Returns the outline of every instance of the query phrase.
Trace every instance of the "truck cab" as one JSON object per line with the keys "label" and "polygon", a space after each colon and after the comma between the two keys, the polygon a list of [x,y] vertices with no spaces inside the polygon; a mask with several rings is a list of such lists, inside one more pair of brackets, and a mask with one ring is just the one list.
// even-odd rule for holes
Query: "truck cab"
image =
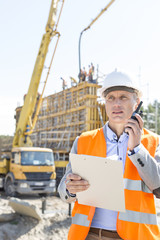
{"label": "truck cab", "polygon": [[16,192],[20,194],[30,194],[34,193],[43,194],[49,194],[55,192],[56,184],[56,179],[55,181],[56,175],[55,170],[54,159],[52,150],[47,148],[29,147],[16,147],[12,149],[10,162],[8,172],[6,176],[4,181],[4,185],[5,191],[7,195],[14,196]]}

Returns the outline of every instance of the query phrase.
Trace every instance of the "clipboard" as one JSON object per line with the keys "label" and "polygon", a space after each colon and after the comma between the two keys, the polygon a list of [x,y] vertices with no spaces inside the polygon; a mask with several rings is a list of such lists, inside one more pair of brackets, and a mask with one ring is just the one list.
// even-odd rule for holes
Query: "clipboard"
{"label": "clipboard", "polygon": [[122,161],[116,160],[113,156],[105,158],[85,155],[76,154],[70,153],[70,160],[72,168],[72,173],[77,174],[89,182],[90,186],[87,190],[80,192],[75,195],[77,195],[78,203],[81,204],[97,207],[112,210],[118,211],[125,212],[124,184],[123,181],[123,168]]}

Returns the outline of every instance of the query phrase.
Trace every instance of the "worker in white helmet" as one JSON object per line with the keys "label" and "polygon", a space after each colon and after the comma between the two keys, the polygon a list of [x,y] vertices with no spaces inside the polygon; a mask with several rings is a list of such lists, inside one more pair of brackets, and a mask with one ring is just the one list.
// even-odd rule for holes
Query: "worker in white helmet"
{"label": "worker in white helmet", "polygon": [[[70,162],[67,167],[66,172],[59,185],[59,192],[62,199],[68,202],[75,202],[72,214],[73,221],[70,228],[68,236],[68,240],[101,240],[117,239],[134,240],[140,240],[144,239],[149,240],[156,240],[160,239],[160,231],[158,226],[154,200],[154,195],[160,199],[160,163],[158,162],[160,158],[159,143],[159,139],[157,135],[148,130],[143,128],[143,121],[140,115],[136,113],[134,119],[131,118],[132,114],[136,109],[140,102],[142,92],[127,75],[120,72],[114,71],[105,78],[103,86],[100,90],[101,95],[105,100],[105,106],[107,115],[109,120],[102,128],[87,132],[76,138],[71,151],[73,153],[104,157],[118,154],[118,160],[122,161],[124,170],[125,205],[126,209],[125,213],[100,208],[96,208],[79,204],[76,200],[76,193],[83,191],[89,188],[89,183],[76,174],[72,173]],[[102,187],[105,192],[105,183]]]}

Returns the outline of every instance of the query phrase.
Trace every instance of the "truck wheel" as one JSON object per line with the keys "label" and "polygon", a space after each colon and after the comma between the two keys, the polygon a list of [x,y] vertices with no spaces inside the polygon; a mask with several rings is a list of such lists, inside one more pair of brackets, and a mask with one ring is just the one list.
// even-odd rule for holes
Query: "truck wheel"
{"label": "truck wheel", "polygon": [[14,196],[16,195],[13,184],[9,178],[6,183],[5,190],[7,196],[15,197]]}

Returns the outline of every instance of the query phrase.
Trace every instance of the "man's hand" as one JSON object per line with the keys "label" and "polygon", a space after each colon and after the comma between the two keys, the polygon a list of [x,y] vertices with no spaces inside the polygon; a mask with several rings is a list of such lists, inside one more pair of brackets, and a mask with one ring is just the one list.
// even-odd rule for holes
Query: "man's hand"
{"label": "man's hand", "polygon": [[131,151],[137,146],[141,143],[141,139],[143,126],[143,121],[139,114],[136,114],[135,117],[136,117],[138,121],[135,120],[130,118],[129,120],[128,118],[128,121],[125,126],[125,132],[127,132],[129,134],[128,147],[130,151]]}
{"label": "man's hand", "polygon": [[90,185],[89,185],[88,181],[82,179],[79,175],[73,174],[72,175],[71,173],[67,175],[65,183],[66,183],[66,189],[68,189],[68,191],[72,194],[77,194],[75,193],[80,192],[86,190],[87,190]]}

